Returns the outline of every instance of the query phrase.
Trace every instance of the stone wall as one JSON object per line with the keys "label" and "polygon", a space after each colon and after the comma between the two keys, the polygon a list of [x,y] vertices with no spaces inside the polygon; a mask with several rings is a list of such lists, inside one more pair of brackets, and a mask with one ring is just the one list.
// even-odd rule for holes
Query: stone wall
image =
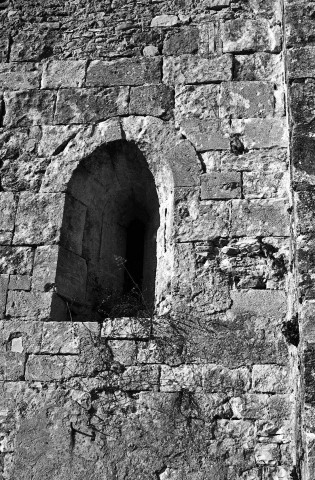
{"label": "stone wall", "polygon": [[[56,0],[0,1],[0,96],[1,157],[0,272],[1,479],[10,480],[124,480],[203,480],[215,478],[222,480],[311,480],[314,476],[314,377],[312,309],[314,303],[313,268],[313,83],[313,4],[298,0],[161,0]],[[124,257],[124,221],[140,206],[150,218],[150,246],[146,269],[155,271],[155,306],[126,316],[126,310],[119,310],[122,297],[108,310],[107,291],[122,277],[116,257]]]}

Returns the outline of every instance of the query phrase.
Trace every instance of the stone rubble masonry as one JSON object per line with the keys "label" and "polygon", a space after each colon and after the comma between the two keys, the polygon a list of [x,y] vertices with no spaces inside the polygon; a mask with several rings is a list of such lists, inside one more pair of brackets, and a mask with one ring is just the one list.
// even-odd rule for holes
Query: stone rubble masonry
{"label": "stone rubble masonry", "polygon": [[[0,379],[1,447],[0,478],[4,480],[56,479],[201,480],[313,480],[315,476],[314,445],[315,368],[314,287],[315,270],[314,213],[314,98],[315,88],[314,5],[300,0],[199,0],[122,1],[28,2],[0,3],[0,93]],[[155,271],[155,311],[131,312],[108,292],[123,276],[123,270],[114,271],[119,257],[124,257],[127,224],[136,207],[160,226],[148,236],[157,243],[156,258],[150,255],[148,271]],[[152,215],[156,189],[159,215]]]}

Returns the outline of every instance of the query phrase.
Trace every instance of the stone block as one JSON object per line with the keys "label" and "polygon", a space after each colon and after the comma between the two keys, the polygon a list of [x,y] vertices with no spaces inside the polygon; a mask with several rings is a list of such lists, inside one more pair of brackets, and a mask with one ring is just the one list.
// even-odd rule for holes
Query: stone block
{"label": "stone block", "polygon": [[9,286],[7,287],[11,290],[23,290],[27,291],[30,290],[31,286],[31,276],[29,275],[10,275]]}
{"label": "stone block", "polygon": [[33,258],[34,256],[32,248],[28,247],[22,247],[0,246],[0,273],[19,274],[31,274],[33,267]]}
{"label": "stone block", "polygon": [[315,344],[315,300],[307,300],[302,303],[301,309],[301,325],[303,337],[308,344]]}
{"label": "stone block", "polygon": [[86,86],[92,87],[101,86],[113,86],[126,85],[134,86],[146,84],[156,84],[161,82],[161,59],[157,58],[143,58],[139,58],[126,59],[122,59],[111,61],[96,60],[91,62],[87,70],[86,82]]}
{"label": "stone block", "polygon": [[124,371],[119,380],[119,384],[120,388],[124,391],[136,391],[157,390],[159,384],[160,372],[160,367],[156,365],[144,365],[142,366],[128,366]]}
{"label": "stone block", "polygon": [[24,380],[24,373],[25,355],[23,354],[11,352],[4,353],[0,353],[0,382],[7,381],[16,382],[20,380]]}
{"label": "stone block", "polygon": [[304,347],[303,357],[304,375],[305,400],[305,403],[314,407],[315,405],[315,345],[311,344]]}
{"label": "stone block", "polygon": [[305,236],[299,235],[296,242],[297,255],[297,259],[299,267],[299,283],[300,295],[304,297],[304,299],[311,299],[315,298],[315,288],[313,280],[314,275],[315,271],[315,244],[312,232],[311,234]]}
{"label": "stone block", "polygon": [[312,1],[306,1],[292,0],[286,4],[285,12],[285,22],[287,27],[286,32],[286,41],[288,47],[294,47],[312,44],[315,32],[313,17],[314,11],[314,6]]}
{"label": "stone block", "polygon": [[65,194],[36,194],[29,192],[22,192],[20,196],[16,218],[14,238],[13,242],[15,245],[20,243],[25,244],[55,243],[59,240],[61,227],[62,223],[65,200]]}
{"label": "stone block", "polygon": [[66,195],[62,225],[60,237],[60,244],[65,248],[73,252],[78,255],[82,255],[82,246],[84,230],[86,219],[87,207],[83,204],[71,196],[70,195]]}
{"label": "stone block", "polygon": [[38,64],[30,63],[0,63],[0,90],[25,90],[38,89],[40,85],[40,78],[41,72]]}
{"label": "stone block", "polygon": [[176,187],[187,186],[192,186],[199,185],[200,181],[199,178],[201,171],[201,167],[195,151],[191,144],[186,140],[184,140],[173,147],[171,145],[169,150],[164,153],[171,167],[173,175],[174,184]]}
{"label": "stone block", "polygon": [[203,2],[205,6],[210,8],[211,9],[217,9],[226,8],[230,6],[231,0],[204,0]]}
{"label": "stone block", "polygon": [[222,39],[223,43],[223,52],[231,52],[240,53],[243,51],[263,51],[276,53],[280,51],[281,47],[281,38],[282,34],[280,25],[270,26],[269,21],[262,18],[258,20],[242,19],[227,20],[223,25]]}
{"label": "stone block", "polygon": [[304,46],[306,47],[294,48],[288,50],[288,73],[290,78],[293,79],[313,77],[315,76],[315,46]]}
{"label": "stone block", "polygon": [[243,291],[231,290],[231,298],[233,302],[232,307],[233,314],[248,314],[269,317],[285,318],[287,310],[287,300],[285,292],[281,290],[262,290],[255,289],[251,290],[245,290]]}
{"label": "stone block", "polygon": [[298,220],[297,225],[297,229],[298,233],[303,234],[307,234],[313,232],[315,228],[314,219],[315,197],[315,192],[310,190],[308,191],[301,191],[296,193],[295,196]]}
{"label": "stone block", "polygon": [[57,321],[60,320],[64,320],[65,316],[65,311],[63,303],[56,295],[50,292],[36,292],[14,291],[8,291],[6,313],[10,317],[38,319],[43,320],[52,319]]}
{"label": "stone block", "polygon": [[83,127],[80,127],[76,125],[48,125],[42,127],[42,135],[38,147],[38,153],[40,156],[49,157],[57,155],[63,151],[68,144],[76,135]]}
{"label": "stone block", "polygon": [[[292,121],[296,124],[301,124],[306,123],[310,124],[314,118],[315,104],[315,80],[311,79],[307,79],[304,83],[292,83],[290,86],[290,105],[291,117]],[[314,55],[315,53],[315,47],[314,49]]]}
{"label": "stone block", "polygon": [[248,369],[244,367],[232,370],[229,369],[220,365],[211,364],[203,366],[203,387],[205,392],[218,393],[222,393],[236,395],[242,394],[249,390],[250,386],[250,375]]}
{"label": "stone block", "polygon": [[6,308],[6,304],[7,294],[9,279],[9,275],[1,274],[0,277],[0,318],[2,318]]}
{"label": "stone block", "polygon": [[80,123],[78,124],[95,123],[119,115],[124,115],[128,114],[128,104],[129,90],[123,87],[121,88],[93,89],[62,89],[58,91],[56,109],[54,120],[54,124],[59,124]]}
{"label": "stone block", "polygon": [[232,200],[231,227],[231,235],[236,236],[289,236],[290,232],[290,224],[289,205],[285,200],[272,199],[268,200]]}
{"label": "stone block", "polygon": [[150,25],[152,27],[171,27],[176,26],[179,22],[179,18],[175,15],[160,15],[153,18]]}
{"label": "stone block", "polygon": [[111,319],[105,319],[102,329],[101,334],[102,337],[108,339],[128,339],[130,340],[135,339],[140,340],[149,339],[152,326],[151,318],[123,318]]}
{"label": "stone block", "polygon": [[80,303],[84,303],[86,295],[87,268],[86,261],[79,256],[61,247],[59,247],[56,277],[56,292],[71,301],[74,301]]}
{"label": "stone block", "polygon": [[243,192],[244,198],[248,199],[261,198],[265,199],[270,198],[285,198],[288,194],[288,186],[290,183],[288,167],[284,164],[279,162],[275,162],[267,166],[262,171],[243,172]]}
{"label": "stone block", "polygon": [[235,55],[234,79],[237,81],[274,81],[278,83],[282,83],[282,76],[284,72],[282,53],[277,55],[265,52],[259,52],[249,55]]}
{"label": "stone block", "polygon": [[28,90],[30,91],[6,92],[4,94],[5,110],[4,125],[8,127],[14,127],[38,125],[49,124],[53,123],[54,108],[56,93],[52,91],[46,91]]}
{"label": "stone block", "polygon": [[5,351],[17,353],[39,353],[42,339],[42,322],[22,320],[6,320],[0,322],[0,351],[6,352]]}
{"label": "stone block", "polygon": [[5,245],[11,243],[16,213],[16,201],[13,193],[7,192],[0,192],[0,244]]}
{"label": "stone block", "polygon": [[175,194],[175,229],[176,241],[180,242],[195,241],[202,241],[214,239],[214,238],[228,236],[229,232],[229,203],[225,201],[207,201],[199,202],[199,189],[177,188]]}
{"label": "stone block", "polygon": [[174,105],[174,91],[165,85],[147,85],[143,86],[131,87],[130,94],[129,113],[132,115],[150,115],[167,119],[171,117]]}
{"label": "stone block", "polygon": [[197,151],[218,150],[230,150],[230,141],[229,134],[223,130],[221,123],[217,120],[200,120],[196,118],[190,119],[182,120],[180,124],[180,132],[193,144]]}
{"label": "stone block", "polygon": [[200,391],[202,390],[202,377],[203,369],[202,365],[183,365],[176,367],[171,367],[167,365],[161,365],[160,392],[173,392],[186,390],[191,392]]}
{"label": "stone block", "polygon": [[218,199],[222,199],[241,198],[241,174],[238,172],[230,172],[226,173],[218,172],[212,172],[212,173],[201,175],[201,200]]}
{"label": "stone block", "polygon": [[201,120],[208,119],[216,119],[219,114],[218,98],[219,92],[219,85],[184,85],[176,88],[175,93],[175,118],[178,123],[185,119],[189,119],[195,117]]}
{"label": "stone block", "polygon": [[63,321],[64,322],[42,322],[42,336],[40,348],[40,354],[50,354],[48,355],[59,354],[65,355],[68,354],[80,354],[80,338],[78,330],[78,326],[76,323]]}
{"label": "stone block", "polygon": [[314,184],[314,180],[311,179],[315,174],[315,165],[313,159],[313,154],[315,147],[315,139],[313,134],[312,127],[305,126],[305,124],[298,125],[294,125],[292,131],[291,143],[292,151],[292,158],[295,169],[295,179],[297,183],[301,174],[302,180],[302,188],[298,188],[302,191],[304,189],[303,184],[304,175],[307,174],[307,181]]}
{"label": "stone block", "polygon": [[55,245],[51,245],[47,246],[40,246],[36,248],[34,261],[33,278],[33,289],[44,292],[45,291],[49,291],[55,287],[57,266],[59,250],[59,246]]}
{"label": "stone block", "polygon": [[186,54],[185,56],[175,57],[165,57],[163,64],[163,82],[169,85],[182,84],[198,84],[219,81],[228,81],[232,79],[232,55],[224,55],[208,59]]}
{"label": "stone block", "polygon": [[[271,466],[276,466],[280,461],[280,447],[276,444],[273,443],[269,444],[257,444],[255,447],[255,460],[258,465]],[[287,476],[285,475],[284,479]],[[282,477],[277,477],[280,478]]]}
{"label": "stone block", "polygon": [[252,375],[253,389],[255,392],[266,393],[285,393],[288,389],[290,381],[289,380],[289,373],[287,368],[282,366],[274,365],[253,365]]}
{"label": "stone block", "polygon": [[178,31],[169,33],[164,41],[163,48],[163,55],[171,56],[173,55],[175,56],[185,54],[194,54],[198,51],[199,39],[199,32],[198,28],[194,27],[185,27]]}
{"label": "stone block", "polygon": [[25,380],[27,381],[50,382],[59,381],[77,376],[79,373],[77,367],[77,361],[76,356],[70,355],[65,355],[61,356],[57,355],[30,355],[27,360],[25,372]]}
{"label": "stone block", "polygon": [[108,345],[112,355],[112,360],[122,365],[129,366],[135,364],[137,360],[137,346],[135,341],[125,340],[109,340]]}
{"label": "stone block", "polygon": [[86,61],[82,60],[54,60],[56,61],[47,62],[44,66],[42,79],[41,86],[43,88],[53,88],[82,87],[84,82],[86,65]]}
{"label": "stone block", "polygon": [[254,119],[232,120],[232,131],[241,135],[243,143],[246,149],[256,149],[278,147],[285,148],[288,144],[288,138],[287,127],[285,118],[267,118],[263,119],[255,118]]}
{"label": "stone block", "polygon": [[259,81],[251,81],[247,82],[244,81],[240,82],[230,82],[222,83],[221,89],[220,108],[220,116],[230,118],[253,118],[257,117],[261,118],[268,117],[272,117],[274,113],[274,86],[272,83]]}

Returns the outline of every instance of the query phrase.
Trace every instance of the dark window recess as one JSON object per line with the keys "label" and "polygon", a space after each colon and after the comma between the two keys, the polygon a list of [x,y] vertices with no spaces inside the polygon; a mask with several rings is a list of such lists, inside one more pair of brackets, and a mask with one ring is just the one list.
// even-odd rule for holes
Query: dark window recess
{"label": "dark window recess", "polygon": [[124,279],[124,293],[129,293],[134,287],[142,291],[143,283],[144,252],[145,242],[145,224],[137,219],[133,219],[130,223],[126,230],[126,259]]}

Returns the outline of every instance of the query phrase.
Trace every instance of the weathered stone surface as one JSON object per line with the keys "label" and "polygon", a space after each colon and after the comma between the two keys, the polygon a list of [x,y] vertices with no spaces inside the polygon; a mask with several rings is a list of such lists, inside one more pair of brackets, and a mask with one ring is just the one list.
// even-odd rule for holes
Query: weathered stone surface
{"label": "weathered stone surface", "polygon": [[200,120],[195,118],[193,119],[181,120],[180,126],[180,130],[191,143],[193,144],[197,151],[218,150],[226,150],[230,148],[230,141],[229,134],[224,129],[218,120]]}
{"label": "weathered stone surface", "polygon": [[288,2],[285,9],[286,32],[287,42],[288,46],[301,46],[313,43],[314,35],[314,24],[313,20],[314,8],[313,2],[296,0]]}
{"label": "weathered stone surface", "polygon": [[183,85],[175,89],[175,118],[178,123],[185,119],[191,119],[195,117],[201,120],[208,119],[213,119],[219,117],[219,107],[218,103],[219,89],[218,85],[202,85],[198,86],[192,85]]}
{"label": "weathered stone surface", "polygon": [[275,161],[263,167],[261,171],[243,172],[243,194],[245,199],[260,198],[284,198],[288,196],[289,174],[288,168],[285,163],[277,162]]}
{"label": "weathered stone surface", "polygon": [[7,292],[8,288],[9,279],[9,275],[0,274],[0,317],[2,317],[5,311],[6,305]]}
{"label": "weathered stone surface", "polygon": [[315,196],[315,192],[311,191],[301,191],[296,193],[295,197],[298,219],[299,219],[297,227],[298,234],[306,234],[314,232],[314,214]]}
{"label": "weathered stone surface", "polygon": [[89,324],[87,323],[82,326],[77,324],[74,322],[42,322],[42,329],[40,349],[41,354],[80,354],[80,334],[82,334],[82,329],[86,328],[87,332],[89,331]]}
{"label": "weathered stone surface", "polygon": [[77,365],[77,360],[76,356],[62,355],[63,356],[53,355],[55,356],[47,355],[30,355],[26,363],[25,378],[28,381],[38,381],[49,382],[58,381],[76,376],[78,374]]}
{"label": "weathered stone surface", "polygon": [[[291,84],[290,90],[291,100],[291,115],[292,119],[295,124],[304,123],[310,123],[314,119],[315,107],[314,95],[315,93],[315,80],[309,79],[302,83],[295,83]],[[315,48],[314,51],[315,54]]]}
{"label": "weathered stone surface", "polygon": [[241,173],[230,173],[212,172],[214,173],[206,174],[202,175],[201,180],[201,200],[216,199],[221,199],[240,198],[241,194]]}
{"label": "weathered stone surface", "polygon": [[79,256],[59,246],[57,270],[56,273],[56,292],[71,301],[82,303],[84,303],[86,294],[87,268],[86,261]]}
{"label": "weathered stone surface", "polygon": [[232,79],[232,59],[231,55],[224,55],[209,59],[188,55],[179,57],[168,57],[164,59],[163,66],[163,82],[169,85],[180,84],[194,84],[218,81],[228,81]]}
{"label": "weathered stone surface", "polygon": [[184,389],[188,391],[199,391],[202,389],[203,371],[203,365],[184,365],[177,367],[171,367],[162,365],[161,370],[161,388],[160,386],[162,392],[173,392],[180,391]]}
{"label": "weathered stone surface", "polygon": [[277,25],[270,27],[269,23],[266,19],[252,20],[235,19],[224,22],[222,39],[223,41],[223,52],[235,52],[240,53],[243,51],[255,51],[278,52],[280,51],[281,43],[281,28]]}
{"label": "weathered stone surface", "polygon": [[150,115],[163,118],[164,119],[169,119],[172,114],[174,102],[174,91],[164,85],[151,85],[149,86],[140,86],[131,88],[130,93],[129,113],[133,115]]}
{"label": "weathered stone surface", "polygon": [[12,237],[13,232],[16,213],[16,200],[13,194],[8,192],[0,192],[0,203],[1,207],[0,212],[0,243],[3,245],[10,244]]}
{"label": "weathered stone surface", "polygon": [[314,77],[315,73],[315,47],[311,46],[308,46],[289,50],[288,55],[288,71],[290,78],[299,78]]}
{"label": "weathered stone surface", "polygon": [[86,223],[87,207],[79,201],[78,201],[70,195],[66,195],[64,209],[61,232],[60,233],[60,243],[64,248],[73,252],[78,255],[82,256],[82,251],[84,228]]}
{"label": "weathered stone surface", "polygon": [[126,338],[131,340],[134,339],[147,339],[150,337],[150,333],[152,326],[152,322],[150,318],[138,318],[140,319],[125,317],[127,318],[121,317],[123,318],[111,319],[107,319],[104,321],[101,333],[102,337],[109,339],[113,339]]}
{"label": "weathered stone surface", "polygon": [[119,381],[120,388],[125,391],[138,391],[157,390],[159,384],[160,374],[160,367],[156,365],[147,365],[145,366],[130,366],[126,368],[121,377]]}
{"label": "weathered stone surface", "polygon": [[211,392],[213,393],[222,392],[234,395],[241,394],[249,390],[250,386],[250,376],[249,372],[247,368],[243,368],[232,370],[230,370],[219,365],[205,365],[203,368],[203,373],[204,387],[206,392]]}
{"label": "weathered stone surface", "polygon": [[195,189],[176,189],[175,204],[176,232],[176,238],[179,242],[203,240],[207,240],[222,236],[227,236],[229,231],[229,203],[222,201],[207,201],[199,202],[199,191]]}
{"label": "weathered stone surface", "polygon": [[140,58],[136,59],[125,59],[108,62],[104,61],[92,61],[87,70],[86,82],[86,86],[100,86],[137,85],[142,85],[147,83],[154,84],[161,82],[161,60],[157,58]]}
{"label": "weathered stone surface", "polygon": [[176,187],[194,186],[199,184],[199,177],[201,170],[196,153],[194,149],[188,141],[181,141],[180,143],[172,148],[172,147],[167,150],[166,154],[168,158],[168,161],[172,168],[174,183]]}
{"label": "weathered stone surface", "polygon": [[[137,360],[137,346],[134,341],[126,340],[111,340],[107,343],[112,354],[113,361],[125,366],[129,366],[135,364]],[[147,361],[143,363],[148,363]]]}
{"label": "weathered stone surface", "polygon": [[49,126],[42,126],[42,135],[38,147],[38,153],[40,156],[49,157],[57,155],[63,151],[69,143],[83,127],[75,125],[59,125]]}
{"label": "weathered stone surface", "polygon": [[154,17],[151,22],[151,27],[172,27],[178,24],[178,17],[175,15],[161,15]]}
{"label": "weathered stone surface", "polygon": [[284,69],[283,64],[283,59],[282,54],[274,54],[263,52],[258,52],[251,55],[235,55],[235,68],[234,72],[235,80],[240,81],[274,81],[281,82]]}
{"label": "weathered stone surface", "polygon": [[279,317],[283,318],[285,316],[287,309],[287,302],[285,293],[283,291],[261,290],[247,290],[243,291],[231,291],[231,297],[233,302],[232,309],[235,313],[250,313],[254,315],[262,315],[266,317]]}
{"label": "weathered stone surface", "polygon": [[306,235],[299,235],[297,238],[297,256],[299,264],[299,287],[302,295],[307,299],[311,299],[315,298],[315,290],[312,279],[314,274],[315,268],[315,248],[314,241],[311,233]]}
{"label": "weathered stone surface", "polygon": [[314,308],[315,304],[314,300],[308,300],[304,302],[301,313],[301,324],[302,330],[304,337],[308,343],[314,344],[315,342],[315,327]]}
{"label": "weathered stone surface", "polygon": [[229,82],[223,83],[221,88],[220,109],[220,116],[231,118],[253,118],[257,117],[261,118],[266,117],[272,117],[274,113],[274,87],[272,83],[251,81],[249,82]]}
{"label": "weathered stone surface", "polygon": [[59,249],[58,245],[52,245],[48,246],[41,246],[36,248],[34,261],[33,276],[33,289],[41,291],[47,291],[55,286],[57,265]]}
{"label": "weathered stone surface", "polygon": [[289,373],[287,368],[282,366],[272,365],[254,365],[252,373],[253,389],[254,391],[264,393],[283,393],[287,391],[289,384]]}
{"label": "weathered stone surface", "polygon": [[35,194],[27,192],[22,192],[20,196],[16,218],[14,237],[13,241],[15,245],[21,244],[39,244],[43,242],[54,243],[58,241],[60,237],[60,231],[62,223],[65,198],[65,194]]}
{"label": "weathered stone surface", "polygon": [[0,90],[25,90],[38,89],[40,84],[40,76],[41,72],[38,64],[28,63],[19,64],[15,63],[2,63],[0,66]]}
{"label": "weathered stone surface", "polygon": [[0,323],[0,352],[27,353],[38,353],[40,352],[42,337],[42,322],[13,320],[5,320]]}
{"label": "weathered stone surface", "polygon": [[38,191],[40,187],[43,175],[48,163],[47,159],[35,158],[30,154],[26,153],[15,159],[4,160],[1,172],[2,173],[1,178],[3,190],[8,191],[19,192],[25,190],[29,190]]}
{"label": "weathered stone surface", "polygon": [[10,275],[10,279],[8,288],[11,290],[26,290],[26,291],[30,290],[31,286],[31,277],[28,275]]}
{"label": "weathered stone surface", "polygon": [[232,120],[232,131],[243,135],[242,139],[245,147],[249,149],[257,148],[286,147],[288,143],[288,137],[285,119],[272,118],[260,119]]}
{"label": "weathered stone surface", "polygon": [[186,27],[174,33],[170,32],[164,41],[163,48],[163,54],[168,56],[186,54],[193,54],[198,51],[199,39],[199,32],[198,28],[194,27]]}
{"label": "weathered stone surface", "polygon": [[19,274],[31,274],[33,267],[33,256],[34,256],[32,248],[28,247],[22,247],[0,246],[0,273]]}
{"label": "weathered stone surface", "polygon": [[4,119],[4,125],[13,127],[39,125],[53,123],[53,116],[56,93],[52,91],[40,91],[30,90],[23,92],[5,92],[4,96],[4,100],[6,108],[6,113]]}
{"label": "weathered stone surface", "polygon": [[257,464],[267,466],[265,465],[276,466],[280,461],[280,449],[278,445],[272,444],[258,444],[255,448],[255,459]]}
{"label": "weathered stone surface", "polygon": [[41,85],[42,88],[50,88],[83,87],[85,77],[86,61],[61,60],[63,61],[54,61],[46,63],[44,67]]}
{"label": "weathered stone surface", "polygon": [[59,124],[77,123],[82,124],[98,122],[119,115],[123,115],[128,113],[128,89],[124,88],[110,88],[106,89],[60,89],[57,96],[56,111],[54,118],[54,123]]}
{"label": "weathered stone surface", "polygon": [[22,317],[42,320],[51,319],[58,321],[66,319],[66,313],[65,306],[59,297],[50,292],[35,292],[37,293],[20,291],[8,291],[6,314],[11,317]]}
{"label": "weathered stone surface", "polygon": [[0,377],[1,381],[18,381],[24,379],[24,372],[25,356],[26,355],[12,352],[7,352],[5,353],[0,353],[0,365],[1,363],[0,372]]}
{"label": "weathered stone surface", "polygon": [[231,227],[231,234],[234,236],[241,236],[245,235],[250,236],[289,236],[290,231],[289,210],[289,204],[283,200],[272,200],[232,200]]}

